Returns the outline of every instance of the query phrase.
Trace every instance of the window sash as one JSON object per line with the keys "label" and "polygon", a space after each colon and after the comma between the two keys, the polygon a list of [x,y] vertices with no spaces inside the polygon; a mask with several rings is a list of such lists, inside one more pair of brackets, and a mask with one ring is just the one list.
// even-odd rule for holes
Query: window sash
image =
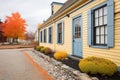
{"label": "window sash", "polygon": [[52,43],[52,27],[50,27],[49,30],[49,43]]}
{"label": "window sash", "polygon": [[42,36],[43,38],[42,34],[42,30],[40,33],[41,34],[40,37],[41,43],[42,41]]}
{"label": "window sash", "polygon": [[44,31],[44,42],[46,42],[46,28]]}
{"label": "window sash", "polygon": [[63,43],[63,22],[61,22],[57,24],[57,31],[58,29],[57,34],[57,43]]}
{"label": "window sash", "polygon": [[93,34],[94,38],[93,36],[94,40],[94,45],[102,45],[107,46],[107,12],[104,10],[106,10],[106,6],[104,6],[95,10],[94,11],[94,29],[93,27],[94,31],[94,36]]}

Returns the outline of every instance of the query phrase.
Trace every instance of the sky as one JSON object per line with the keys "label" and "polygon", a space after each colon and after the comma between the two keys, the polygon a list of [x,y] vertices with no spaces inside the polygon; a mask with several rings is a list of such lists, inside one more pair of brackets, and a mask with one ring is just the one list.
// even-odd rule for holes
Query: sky
{"label": "sky", "polygon": [[6,17],[7,16],[11,16],[12,13],[18,12],[22,15],[20,16],[25,19],[27,24],[26,28],[28,32],[29,31],[33,31],[34,32],[37,28],[38,23],[41,23],[47,19],[51,14],[51,5],[50,5],[53,1],[55,2],[59,2],[63,3],[67,0],[0,0],[0,17],[1,21],[5,21]]}

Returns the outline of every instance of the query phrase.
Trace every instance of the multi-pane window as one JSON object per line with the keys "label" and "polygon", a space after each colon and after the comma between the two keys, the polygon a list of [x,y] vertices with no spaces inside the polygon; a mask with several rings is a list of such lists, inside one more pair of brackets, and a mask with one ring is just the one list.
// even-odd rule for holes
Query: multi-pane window
{"label": "multi-pane window", "polygon": [[49,43],[52,43],[52,27],[51,27],[47,30],[49,31],[48,36],[49,34],[49,40],[48,38]]}
{"label": "multi-pane window", "polygon": [[107,6],[104,6],[95,10],[94,11],[94,45],[107,45]]}
{"label": "multi-pane window", "polygon": [[57,41],[58,43],[62,43],[63,41],[62,42],[63,38],[63,23],[61,22],[57,24],[57,32],[58,30],[57,35]]}
{"label": "multi-pane window", "polygon": [[42,43],[42,30],[40,33],[40,40]]}
{"label": "multi-pane window", "polygon": [[46,36],[47,38],[46,30],[45,28],[44,31],[44,44],[46,41]]}

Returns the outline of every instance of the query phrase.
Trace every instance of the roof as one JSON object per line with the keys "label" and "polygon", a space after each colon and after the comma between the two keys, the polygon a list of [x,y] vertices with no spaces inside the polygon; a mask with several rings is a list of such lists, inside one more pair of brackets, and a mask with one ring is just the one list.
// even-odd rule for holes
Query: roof
{"label": "roof", "polygon": [[68,8],[78,1],[79,0],[69,0],[56,12],[53,16],[53,17],[59,14],[64,11],[64,10]]}
{"label": "roof", "polygon": [[[67,12],[64,11],[69,10],[72,8],[75,8],[77,4],[77,6],[78,6],[85,2],[90,1],[92,0],[67,0],[59,10],[54,14],[49,17],[39,28],[39,29],[43,27],[47,27],[45,26],[47,25],[52,22],[52,21],[57,19],[58,18],[63,14]],[[74,5],[74,6],[73,7],[73,5]],[[66,15],[67,15],[67,14],[66,13]]]}
{"label": "roof", "polygon": [[74,3],[78,1],[79,0],[67,0],[67,2],[65,2],[63,6],[53,15],[49,18],[48,19],[47,21],[55,17],[66,9],[73,5]]}
{"label": "roof", "polygon": [[[68,8],[78,1],[79,0],[67,0],[59,10],[54,14],[49,17],[42,25],[43,25],[50,20],[51,20],[62,12],[66,9]],[[53,1],[53,3],[54,3],[54,2]],[[40,27],[39,26],[39,28],[40,28]]]}
{"label": "roof", "polygon": [[52,2],[51,5],[56,4],[63,5],[65,3],[56,2]]}

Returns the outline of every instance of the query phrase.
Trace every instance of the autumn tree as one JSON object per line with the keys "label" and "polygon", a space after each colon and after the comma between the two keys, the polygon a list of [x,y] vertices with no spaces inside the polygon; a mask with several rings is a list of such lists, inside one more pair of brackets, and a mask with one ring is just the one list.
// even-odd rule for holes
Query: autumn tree
{"label": "autumn tree", "polygon": [[9,38],[13,38],[13,40],[16,39],[16,40],[24,38],[24,34],[26,31],[26,27],[25,29],[26,23],[26,22],[22,17],[21,19],[21,15],[17,12],[18,13],[12,13],[12,15],[10,16],[6,16],[6,20],[4,24],[4,28],[3,31],[4,31],[3,35]]}

